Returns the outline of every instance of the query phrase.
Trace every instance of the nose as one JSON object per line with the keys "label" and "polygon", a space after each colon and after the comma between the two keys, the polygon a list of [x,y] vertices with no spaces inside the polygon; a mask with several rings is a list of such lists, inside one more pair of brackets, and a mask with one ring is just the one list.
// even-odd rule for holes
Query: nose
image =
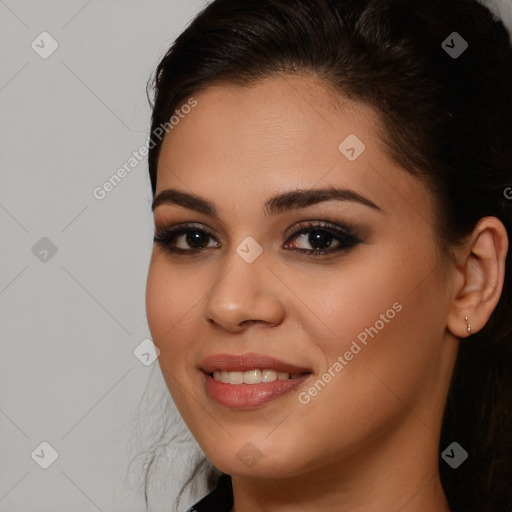
{"label": "nose", "polygon": [[282,294],[282,284],[266,266],[262,255],[250,264],[245,261],[235,252],[227,263],[225,272],[218,278],[208,294],[204,304],[204,315],[207,321],[224,329],[231,332],[239,332],[243,330],[249,325],[260,323],[268,327],[282,323],[285,311],[280,295]]}

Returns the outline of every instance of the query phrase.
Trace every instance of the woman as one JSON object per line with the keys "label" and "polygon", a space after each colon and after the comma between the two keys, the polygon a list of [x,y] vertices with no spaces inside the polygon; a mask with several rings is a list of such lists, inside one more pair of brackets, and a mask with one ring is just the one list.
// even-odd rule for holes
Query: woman
{"label": "woman", "polygon": [[509,511],[512,505],[511,258],[508,245],[511,234],[511,189],[512,49],[506,28],[475,0],[216,0],[206,7],[176,41],[157,67],[152,125],[153,142],[148,157],[154,202],[155,242],[148,275],[146,297],[147,315],[162,374],[179,412],[211,464],[211,492],[190,510],[243,511]]}

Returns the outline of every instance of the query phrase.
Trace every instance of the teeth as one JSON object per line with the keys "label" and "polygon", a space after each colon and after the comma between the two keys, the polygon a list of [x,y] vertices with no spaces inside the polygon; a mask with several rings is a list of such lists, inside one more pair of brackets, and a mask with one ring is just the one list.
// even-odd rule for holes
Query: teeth
{"label": "teeth", "polygon": [[271,382],[277,380],[277,372],[274,370],[263,370],[262,372],[262,376],[261,381],[264,382]]}
{"label": "teeth", "polygon": [[243,382],[246,384],[251,384],[260,383],[262,379],[262,372],[258,369],[254,369],[256,370],[252,370],[244,372],[243,377]]}
{"label": "teeth", "polygon": [[267,369],[259,370],[261,369],[254,369],[245,372],[231,371],[232,372],[216,370],[213,374],[213,378],[218,381],[231,384],[255,384],[263,382],[272,382],[278,380],[298,379],[302,374],[295,374],[291,375],[286,372],[276,372],[275,370]]}

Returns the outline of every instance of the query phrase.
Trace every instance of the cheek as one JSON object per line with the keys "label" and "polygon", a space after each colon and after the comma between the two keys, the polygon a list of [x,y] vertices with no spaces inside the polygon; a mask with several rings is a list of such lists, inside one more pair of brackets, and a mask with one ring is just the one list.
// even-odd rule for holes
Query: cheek
{"label": "cheek", "polygon": [[[322,283],[313,287],[304,282],[303,286],[308,286],[307,302],[329,329],[328,343],[324,348],[328,349],[331,356],[341,354],[350,347],[351,341],[358,338],[362,341],[369,336],[367,330],[374,332],[375,323],[378,332],[387,330],[388,325],[393,322],[397,315],[398,304],[405,294],[403,271],[400,277],[394,269],[394,265],[384,262],[374,266],[363,266],[364,271],[354,268],[349,272],[339,271],[326,276]],[[315,332],[311,330],[312,339],[316,339]]]}
{"label": "cheek", "polygon": [[[170,271],[168,266],[157,257],[153,256],[149,267],[146,285],[146,315],[153,342],[160,351],[158,362],[169,392],[181,413],[186,415],[187,409],[180,392],[186,384],[187,374],[187,367],[186,363],[188,338],[184,336],[181,330],[186,324],[187,314],[196,302],[199,295],[191,293],[179,277],[180,273],[176,271]],[[188,284],[191,279],[187,279]]]}
{"label": "cheek", "polygon": [[[325,286],[317,289],[314,297],[309,294],[309,300],[315,300],[323,320],[331,329],[331,335],[321,340],[316,339],[318,348],[323,352],[326,366],[320,370],[324,372],[342,357],[345,361],[342,369],[337,372],[336,384],[328,385],[333,392],[336,387],[340,394],[331,398],[344,401],[345,392],[363,402],[367,401],[371,409],[378,407],[378,401],[388,394],[392,397],[394,392],[404,400],[413,400],[423,387],[424,381],[433,377],[433,370],[438,352],[438,345],[443,333],[442,313],[444,305],[439,290],[443,290],[442,277],[432,272],[436,267],[436,259],[431,247],[424,246],[423,251],[416,250],[402,255],[392,251],[380,251],[379,261],[374,264],[364,264],[360,267],[365,271],[339,274],[335,280],[325,281]],[[380,397],[375,403],[374,397]]]}
{"label": "cheek", "polygon": [[161,344],[165,331],[171,328],[175,321],[175,310],[170,291],[171,290],[163,268],[157,263],[153,259],[150,265],[146,285],[146,314],[148,323],[154,343],[162,350]]}
{"label": "cheek", "polygon": [[200,297],[204,294],[205,290],[197,287],[200,283],[194,283],[194,277],[187,273],[186,281],[179,269],[171,270],[168,265],[157,257],[153,257],[148,272],[146,287],[146,312],[148,323],[154,342],[161,351],[165,351],[168,345],[176,338],[176,334],[186,323],[187,315],[192,312]]}
{"label": "cheek", "polygon": [[[355,337],[345,336],[325,350],[327,365],[321,369],[315,380],[296,400],[294,419],[301,418],[295,424],[296,436],[291,436],[286,433],[291,424],[286,421],[272,433],[273,439],[279,439],[279,451],[276,456],[269,454],[269,465],[290,472],[306,464],[311,468],[356,452],[388,430],[395,428],[415,411],[422,418],[422,397],[433,390],[428,388],[432,380],[436,352],[430,340],[416,329],[419,315],[417,308],[419,302],[415,296],[399,302],[403,307],[380,329],[369,334],[364,329],[376,325],[375,313],[382,311],[378,308],[350,321]],[[282,453],[293,454],[288,468],[282,468]],[[297,439],[307,439],[307,443],[300,454],[296,449]],[[359,332],[367,334],[366,346],[356,338]],[[361,327],[355,324],[368,319],[367,323]],[[336,366],[339,356],[345,361]],[[360,347],[354,349],[353,340]]]}
{"label": "cheek", "polygon": [[180,269],[178,265],[170,266],[161,255],[155,255],[152,260],[149,267],[146,288],[146,315],[153,342],[160,351],[158,360],[164,377],[174,398],[182,386],[186,385],[191,376],[196,370],[196,350],[198,341],[201,337],[198,333],[198,326],[201,325],[202,310],[209,285],[204,273]]}

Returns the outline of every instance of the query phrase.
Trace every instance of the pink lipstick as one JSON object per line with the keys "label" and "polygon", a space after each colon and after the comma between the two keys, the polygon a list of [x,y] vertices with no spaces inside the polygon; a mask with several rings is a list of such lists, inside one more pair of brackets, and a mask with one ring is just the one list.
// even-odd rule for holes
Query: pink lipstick
{"label": "pink lipstick", "polygon": [[205,380],[206,393],[211,399],[224,406],[233,409],[251,409],[265,404],[292,392],[311,376],[311,369],[291,364],[269,356],[253,353],[247,353],[239,355],[225,354],[218,354],[207,357],[200,366]]}

